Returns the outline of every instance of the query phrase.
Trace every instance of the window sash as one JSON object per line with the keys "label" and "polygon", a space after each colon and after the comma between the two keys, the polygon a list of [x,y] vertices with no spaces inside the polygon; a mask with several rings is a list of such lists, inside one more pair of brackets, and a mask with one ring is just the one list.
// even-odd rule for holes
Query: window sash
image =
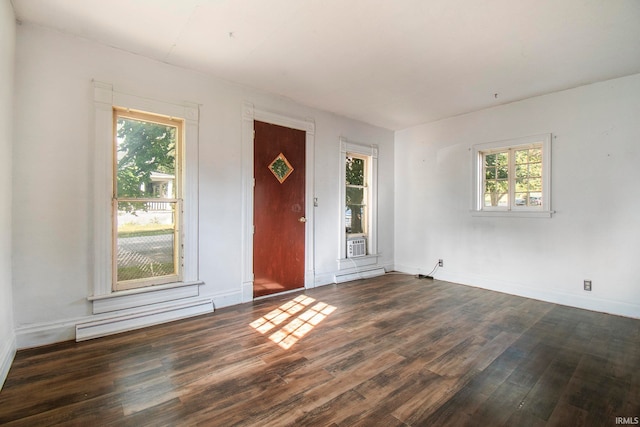
{"label": "window sash", "polygon": [[[484,149],[476,149],[478,167],[477,172],[479,176],[478,182],[476,208],[479,211],[513,211],[532,212],[549,210],[548,203],[548,175],[545,170],[548,166],[544,160],[548,158],[548,145],[543,141],[533,143],[505,146],[500,146]],[[529,187],[526,191],[517,191],[517,171],[516,152],[533,149],[541,151],[540,162],[523,163],[528,166],[533,164],[540,165],[540,175],[527,175],[525,179],[532,179],[540,180],[539,191],[531,191]],[[500,171],[505,170],[498,165],[487,167],[487,156],[507,154],[507,176],[500,175]],[[506,187],[499,188],[503,192],[488,193],[487,189],[491,186],[492,181],[496,189],[501,186],[497,183],[506,183]],[[492,193],[494,198],[499,197],[497,205],[487,204],[487,198],[491,198]],[[528,201],[522,204],[519,196],[526,193]],[[534,205],[530,202],[532,197],[539,201]],[[499,203],[504,197],[507,201],[503,204]],[[493,175],[489,169],[495,169]],[[540,193],[534,195],[531,193]]]}
{"label": "window sash", "polygon": [[[347,178],[345,169],[345,198],[344,202],[345,208],[345,233],[347,238],[367,236],[369,218],[370,214],[369,209],[369,193],[368,189],[370,162],[370,156],[356,154],[347,152],[345,159],[356,159],[361,160],[363,165],[362,175],[362,185],[353,184],[349,184]],[[347,198],[350,192],[349,189],[362,190],[362,198],[360,203],[348,203]],[[354,216],[354,208],[358,208],[360,212],[360,228],[353,232]],[[350,210],[350,216],[346,215]]]}
{"label": "window sash", "polygon": [[[112,213],[112,289],[118,291],[182,281],[183,261],[182,223],[183,202],[182,195],[182,156],[184,132],[183,120],[155,114],[113,107],[113,180]],[[149,197],[147,193],[142,197],[118,197],[118,149],[117,126],[120,119],[145,122],[175,128],[174,165],[173,183],[170,193],[162,197]],[[133,232],[124,233],[118,219],[126,217],[127,213],[140,218]],[[130,204],[125,210],[119,209],[123,204]],[[124,243],[124,239],[129,239],[133,242]]]}
{"label": "window sash", "polygon": [[181,277],[181,261],[183,256],[180,243],[180,225],[181,201],[166,201],[159,202],[155,199],[147,202],[159,205],[169,204],[174,205],[169,209],[160,209],[152,213],[170,219],[161,223],[154,223],[130,226],[126,223],[120,225],[119,218],[128,214],[119,215],[118,205],[122,203],[132,203],[128,201],[114,201],[115,213],[114,230],[114,259],[113,274],[118,290],[130,289],[179,281]]}

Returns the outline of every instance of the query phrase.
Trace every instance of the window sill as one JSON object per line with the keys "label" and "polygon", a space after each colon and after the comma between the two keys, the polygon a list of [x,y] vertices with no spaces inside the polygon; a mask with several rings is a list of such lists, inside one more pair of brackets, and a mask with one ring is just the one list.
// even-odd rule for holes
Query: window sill
{"label": "window sill", "polygon": [[93,296],[87,297],[93,304],[93,313],[98,314],[126,309],[169,301],[184,298],[191,297],[199,295],[199,286],[205,283],[201,281],[193,281],[189,282],[178,282],[127,290],[113,292],[109,294]]}
{"label": "window sill", "polygon": [[470,215],[477,217],[493,217],[534,218],[551,218],[555,211],[520,211],[516,210],[504,211],[494,211],[472,210]]}

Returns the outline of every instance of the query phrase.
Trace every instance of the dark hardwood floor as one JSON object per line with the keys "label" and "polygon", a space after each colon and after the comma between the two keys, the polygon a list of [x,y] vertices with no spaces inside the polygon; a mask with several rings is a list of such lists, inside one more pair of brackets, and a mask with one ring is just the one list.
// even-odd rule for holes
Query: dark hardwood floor
{"label": "dark hardwood floor", "polygon": [[81,343],[69,342],[18,352],[0,396],[0,425],[17,426],[71,425],[87,426],[241,425],[400,426],[474,425],[481,426],[566,426],[577,425],[612,426],[640,416],[640,320],[591,312],[439,281],[418,280],[410,276],[390,274],[379,278],[326,287],[222,309],[208,315]]}

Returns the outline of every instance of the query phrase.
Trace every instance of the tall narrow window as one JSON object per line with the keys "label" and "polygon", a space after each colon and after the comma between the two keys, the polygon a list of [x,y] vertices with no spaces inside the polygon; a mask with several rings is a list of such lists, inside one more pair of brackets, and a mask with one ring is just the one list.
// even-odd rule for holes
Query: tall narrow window
{"label": "tall narrow window", "polygon": [[366,156],[361,156],[350,153],[347,153],[345,163],[345,193],[346,197],[345,204],[345,230],[348,238],[353,237],[363,236],[367,234],[368,212],[368,164]]}
{"label": "tall narrow window", "polygon": [[123,290],[180,281],[182,260],[181,243],[182,181],[182,157],[183,121],[169,117],[114,108],[114,158],[113,237],[114,247],[113,274],[114,290]]}
{"label": "tall narrow window", "polygon": [[336,247],[338,256],[337,263],[338,269],[334,276],[335,283],[339,283],[360,278],[384,274],[384,269],[379,263],[379,255],[377,249],[377,224],[378,150],[378,146],[373,144],[367,145],[353,142],[341,137],[340,141],[339,164],[339,183],[338,190],[340,203],[339,208],[339,236]]}
{"label": "tall narrow window", "polygon": [[354,269],[372,268],[376,268],[378,258],[377,247],[377,183],[378,147],[374,145],[365,145],[349,141],[344,138],[340,138],[340,153],[339,198],[340,230],[338,244],[338,271],[343,272],[335,276],[336,284],[344,279],[344,274]]}

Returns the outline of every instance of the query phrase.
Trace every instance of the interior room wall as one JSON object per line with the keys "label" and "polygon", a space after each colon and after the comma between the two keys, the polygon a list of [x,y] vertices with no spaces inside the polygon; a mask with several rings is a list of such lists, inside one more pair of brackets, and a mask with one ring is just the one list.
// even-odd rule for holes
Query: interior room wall
{"label": "interior room wall", "polygon": [[16,344],[14,333],[11,251],[12,193],[12,146],[14,60],[16,31],[14,11],[9,0],[1,0],[0,5],[0,154],[0,218],[0,389],[4,382],[15,353]]}
{"label": "interior room wall", "polygon": [[[397,270],[413,273],[428,273],[439,259],[444,259],[444,266],[435,273],[436,278],[583,308],[640,318],[640,264],[637,259],[640,236],[638,184],[640,180],[640,74],[596,83],[411,128],[395,133],[395,258]],[[471,215],[472,178],[471,173],[471,145],[502,140],[552,132],[551,207],[555,212],[550,219],[531,218],[477,217]],[[589,292],[583,290],[584,279],[593,281],[593,290]]]}
{"label": "interior room wall", "polygon": [[217,79],[208,75],[179,68],[37,26],[26,24],[19,27],[17,33],[15,135],[14,153],[13,270],[16,328],[19,348],[21,335],[59,327],[63,332],[59,339],[72,339],[70,326],[90,315],[91,307],[86,297],[92,294],[92,208],[93,80],[112,84],[115,91],[176,103],[189,102],[200,104],[199,155],[199,243],[200,277],[205,283],[200,290],[201,295],[212,297],[217,307],[239,303],[241,299],[242,125],[243,104],[248,102],[261,109],[297,118],[313,120],[315,124],[315,194],[319,204],[315,211],[315,272],[317,285],[329,283],[337,267],[340,202],[337,198],[340,136],[366,144],[377,144],[380,149],[379,245],[383,256],[380,263],[393,266],[393,132],[293,103],[289,100]]}

